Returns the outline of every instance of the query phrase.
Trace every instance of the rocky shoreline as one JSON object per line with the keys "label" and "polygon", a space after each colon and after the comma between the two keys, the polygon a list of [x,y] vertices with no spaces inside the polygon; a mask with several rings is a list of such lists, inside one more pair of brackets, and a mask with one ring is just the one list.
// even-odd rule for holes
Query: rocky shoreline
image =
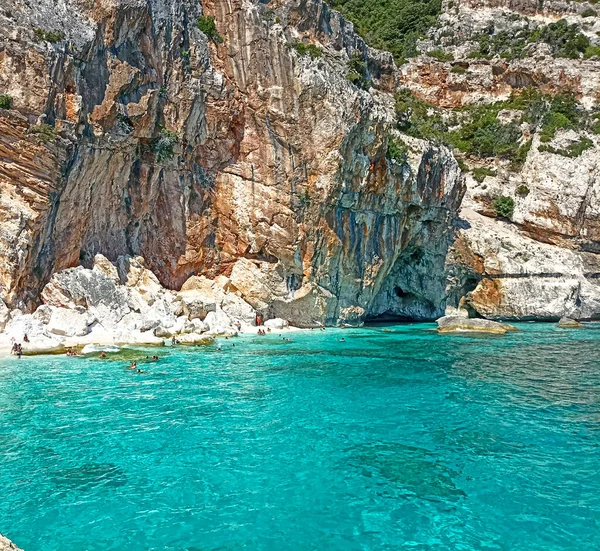
{"label": "rocky shoreline", "polygon": [[33,313],[25,313],[18,309],[9,310],[0,300],[0,352],[9,353],[15,343],[21,344],[23,355],[63,353],[70,348],[81,348],[87,345],[132,345],[161,346],[172,339],[183,345],[203,345],[212,343],[216,336],[234,336],[240,333],[257,333],[257,322],[263,324],[265,330],[289,331],[297,329],[281,318],[265,319],[264,313],[257,310],[242,298],[230,278],[222,276],[212,280],[202,276],[191,276],[178,292],[165,289],[152,271],[146,268],[143,258],[122,256],[113,264],[101,255],[96,255],[92,269],[75,267],[54,274],[41,293],[42,303]]}
{"label": "rocky shoreline", "polygon": [[0,534],[0,551],[23,551],[19,548],[9,540]]}

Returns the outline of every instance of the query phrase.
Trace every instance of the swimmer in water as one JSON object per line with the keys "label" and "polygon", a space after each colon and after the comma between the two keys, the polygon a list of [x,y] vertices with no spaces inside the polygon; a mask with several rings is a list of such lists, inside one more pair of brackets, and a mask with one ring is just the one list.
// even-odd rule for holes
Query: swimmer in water
{"label": "swimmer in water", "polygon": [[130,366],[129,369],[133,370],[137,369],[137,365],[136,361],[132,361]]}
{"label": "swimmer in water", "polygon": [[343,336],[340,340],[340,342],[345,342],[345,338],[344,340]]}
{"label": "swimmer in water", "polygon": [[106,358],[106,355],[104,351],[102,351],[100,355],[101,360],[102,359]]}

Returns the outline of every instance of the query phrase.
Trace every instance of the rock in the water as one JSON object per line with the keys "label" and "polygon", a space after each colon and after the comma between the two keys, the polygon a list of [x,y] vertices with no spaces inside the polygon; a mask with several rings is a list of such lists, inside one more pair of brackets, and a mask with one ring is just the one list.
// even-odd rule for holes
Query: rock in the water
{"label": "rock in the water", "polygon": [[19,548],[9,540],[0,534],[0,551],[23,551]]}
{"label": "rock in the water", "polygon": [[571,318],[566,317],[562,317],[557,324],[561,327],[570,328],[581,328],[584,326],[579,322]]}
{"label": "rock in the water", "polygon": [[457,332],[478,332],[496,334],[504,334],[509,331],[517,331],[516,328],[510,325],[489,320],[475,318],[471,319],[458,316],[446,316],[437,320],[438,328],[438,332],[442,333]]}
{"label": "rock in the water", "polygon": [[187,334],[181,335],[176,339],[180,344],[189,345],[207,345],[211,344],[215,341],[212,337],[195,333],[191,333]]}

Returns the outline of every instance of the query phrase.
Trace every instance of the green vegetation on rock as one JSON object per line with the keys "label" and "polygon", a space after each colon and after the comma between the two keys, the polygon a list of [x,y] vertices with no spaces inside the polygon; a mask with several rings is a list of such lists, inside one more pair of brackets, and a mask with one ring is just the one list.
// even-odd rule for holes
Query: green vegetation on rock
{"label": "green vegetation on rock", "polygon": [[511,197],[501,196],[496,198],[493,202],[493,206],[496,216],[511,219],[513,215],[515,206],[514,201]]}
{"label": "green vegetation on rock", "polygon": [[36,28],[34,31],[35,36],[40,40],[43,40],[52,43],[61,42],[65,37],[64,32],[60,31],[46,31],[40,28]]}
{"label": "green vegetation on rock", "polygon": [[427,52],[427,55],[442,62],[450,62],[455,60],[453,54],[445,52],[444,50],[438,48]]}
{"label": "green vegetation on rock", "polygon": [[48,124],[39,124],[31,127],[27,130],[27,134],[35,136],[39,140],[44,143],[49,143],[54,142],[57,138],[57,133],[54,127]]}
{"label": "green vegetation on rock", "polygon": [[581,139],[571,144],[563,149],[559,148],[555,148],[551,146],[547,145],[541,145],[538,149],[542,151],[560,155],[571,158],[575,158],[580,156],[584,151],[593,147],[593,142],[589,139],[583,136]]}
{"label": "green vegetation on rock", "polygon": [[408,154],[408,148],[403,142],[398,140],[391,136],[388,137],[387,157],[392,160],[399,164],[403,164],[406,162]]}
{"label": "green vegetation on rock", "polygon": [[356,29],[369,45],[392,53],[397,63],[402,64],[406,59],[417,55],[416,42],[434,23],[441,12],[442,0],[328,0],[329,4],[335,9],[341,12],[346,18],[354,23]]}
{"label": "green vegetation on rock", "polygon": [[0,108],[5,109],[11,109],[12,105],[13,99],[10,95],[6,94],[0,94]]}
{"label": "green vegetation on rock", "polygon": [[588,58],[597,55],[596,47],[591,44],[589,39],[580,30],[578,24],[569,24],[564,18],[554,23],[535,29],[526,28],[515,31],[502,30],[495,33],[493,28],[472,38],[479,44],[477,48],[468,57],[488,59],[498,56],[508,60],[525,58],[527,44],[546,43],[550,48],[554,56],[576,59],[583,56]]}
{"label": "green vegetation on rock", "polygon": [[359,52],[355,52],[348,62],[348,70],[347,79],[358,87],[368,90],[371,84],[367,74],[367,66]]}
{"label": "green vegetation on rock", "polygon": [[160,162],[171,159],[174,155],[174,146],[179,142],[178,135],[166,129],[162,129],[159,137],[155,141],[154,146],[154,150],[157,160]]}
{"label": "green vegetation on rock", "polygon": [[208,39],[212,41],[216,44],[219,44],[223,42],[222,38],[219,34],[216,27],[215,20],[213,16],[200,16],[197,21],[197,25],[198,29],[206,35]]}
{"label": "green vegetation on rock", "polygon": [[472,174],[475,180],[480,183],[484,181],[485,177],[489,176],[493,178],[497,174],[495,170],[485,167],[476,167],[472,169]]}
{"label": "green vegetation on rock", "polygon": [[300,56],[304,56],[308,55],[313,59],[315,59],[322,56],[322,51],[319,47],[314,44],[306,44],[302,42],[297,42],[294,46],[297,52]]}
{"label": "green vegetation on rock", "polygon": [[[532,140],[523,141],[521,125],[528,122],[533,131],[539,131],[541,142],[550,142],[558,129],[586,129],[600,133],[600,114],[589,117],[577,101],[574,94],[566,92],[555,96],[546,95],[531,87],[520,94],[514,94],[507,100],[486,105],[470,106],[446,112],[415,97],[406,88],[396,93],[396,111],[399,131],[415,137],[448,144],[467,156],[478,158],[500,158],[510,161],[509,169],[516,171],[520,169],[532,145]],[[512,114],[507,121],[499,116],[501,110]],[[587,141],[582,141],[582,151],[591,146]],[[563,154],[574,154],[580,151],[577,147]],[[477,179],[487,175],[478,171]]]}

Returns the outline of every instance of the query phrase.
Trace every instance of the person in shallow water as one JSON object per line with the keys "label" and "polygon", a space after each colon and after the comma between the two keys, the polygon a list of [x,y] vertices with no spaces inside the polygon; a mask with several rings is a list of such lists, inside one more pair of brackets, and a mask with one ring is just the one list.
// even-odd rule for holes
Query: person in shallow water
{"label": "person in shallow water", "polygon": [[100,355],[101,360],[102,359],[106,358],[106,355],[104,351],[102,351]]}
{"label": "person in shallow water", "polygon": [[130,367],[129,365],[129,369],[133,370],[137,369],[137,365],[136,361],[132,361]]}

